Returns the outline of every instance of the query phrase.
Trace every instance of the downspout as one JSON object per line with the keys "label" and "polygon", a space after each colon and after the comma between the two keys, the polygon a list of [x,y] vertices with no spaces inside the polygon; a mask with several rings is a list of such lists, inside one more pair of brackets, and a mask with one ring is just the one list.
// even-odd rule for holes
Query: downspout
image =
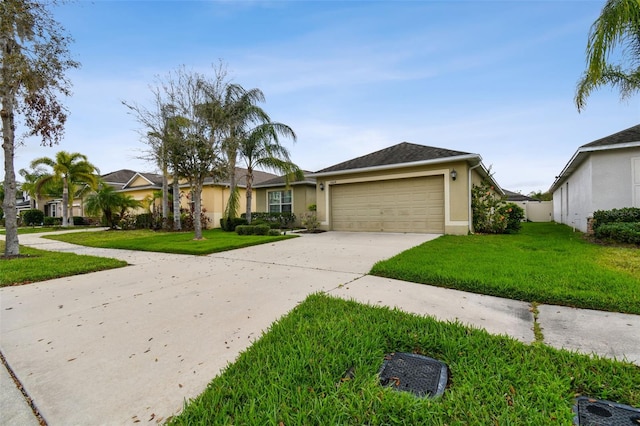
{"label": "downspout", "polygon": [[470,167],[468,171],[468,191],[469,189],[468,198],[468,231],[469,233],[473,233],[472,224],[472,186],[471,175],[472,177],[471,171],[476,168],[481,166],[482,162],[480,162],[474,166]]}

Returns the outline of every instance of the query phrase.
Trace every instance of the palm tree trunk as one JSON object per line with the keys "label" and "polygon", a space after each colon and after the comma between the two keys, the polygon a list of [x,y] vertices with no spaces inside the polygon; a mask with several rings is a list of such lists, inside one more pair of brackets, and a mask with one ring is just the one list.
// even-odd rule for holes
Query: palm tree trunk
{"label": "palm tree trunk", "polygon": [[199,182],[194,186],[192,193],[194,204],[193,218],[194,222],[194,239],[199,240],[203,239],[202,232],[201,210],[202,184],[203,183]]}
{"label": "palm tree trunk", "polygon": [[253,171],[251,167],[248,167],[247,171],[246,182],[246,219],[249,225],[251,224],[252,206],[251,207],[252,199],[252,191]]}
{"label": "palm tree trunk", "polygon": [[63,179],[63,193],[62,210],[63,208],[62,215],[62,227],[67,227],[68,225],[68,215],[69,195],[68,178],[65,176]]}
{"label": "palm tree trunk", "polygon": [[180,193],[178,175],[174,173],[173,180],[173,229],[177,231],[182,229],[181,225],[180,210]]}
{"label": "palm tree trunk", "polygon": [[17,226],[16,193],[17,189],[16,185],[14,163],[14,122],[13,101],[7,92],[8,88],[2,88],[0,94],[0,98],[2,102],[2,107],[0,113],[2,122],[3,134],[4,168],[5,168],[4,187],[5,195],[2,205],[5,217],[5,256],[18,256],[20,253]]}

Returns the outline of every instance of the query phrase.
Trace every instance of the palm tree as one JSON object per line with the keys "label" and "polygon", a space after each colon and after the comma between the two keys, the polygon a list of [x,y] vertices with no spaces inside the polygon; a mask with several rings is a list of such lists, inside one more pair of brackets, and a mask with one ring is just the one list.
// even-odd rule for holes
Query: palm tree
{"label": "palm tree", "polygon": [[108,226],[112,229],[116,227],[116,216],[123,217],[127,210],[131,208],[137,208],[142,206],[141,202],[135,199],[130,195],[117,192],[114,188],[102,182],[96,191],[88,196],[85,202],[85,207],[88,214],[95,215],[102,214]]}
{"label": "palm tree", "polygon": [[244,160],[247,169],[246,182],[246,218],[248,223],[251,223],[251,210],[252,194],[253,172],[256,168],[260,168],[273,171],[279,174],[283,174],[287,185],[291,180],[304,179],[303,173],[298,166],[291,162],[289,152],[279,141],[279,136],[290,137],[295,142],[296,136],[293,130],[285,124],[269,122],[260,125],[254,128],[239,144],[239,154]]}
{"label": "palm tree", "polygon": [[224,96],[218,100],[215,96],[209,96],[213,100],[200,107],[200,114],[221,140],[221,150],[225,158],[226,166],[226,174],[229,180],[230,193],[223,217],[228,220],[237,217],[239,206],[239,193],[237,188],[236,167],[241,141],[245,138],[252,127],[259,124],[269,122],[270,118],[263,109],[257,106],[257,102],[265,102],[264,93],[259,89],[246,90],[239,84],[226,84],[224,88]]}
{"label": "palm tree", "polygon": [[61,180],[63,184],[63,210],[62,227],[73,226],[72,213],[73,201],[77,184],[86,184],[92,187],[97,187],[97,176],[98,170],[94,165],[90,163],[85,155],[78,153],[69,153],[65,151],[61,151],[56,154],[55,159],[44,157],[33,160],[31,164],[32,169],[42,165],[51,167],[53,173],[43,176],[38,182],[37,186],[38,190],[47,184],[55,180]]}
{"label": "palm tree", "polygon": [[[587,98],[593,90],[603,85],[609,84],[619,88],[621,99],[625,99],[640,90],[640,0],[608,0],[602,10],[601,14],[591,27],[587,47],[587,67],[582,77],[578,83],[575,99],[576,105],[579,111],[585,108]],[[608,63],[610,52],[618,47],[622,47],[621,64],[612,64]]]}

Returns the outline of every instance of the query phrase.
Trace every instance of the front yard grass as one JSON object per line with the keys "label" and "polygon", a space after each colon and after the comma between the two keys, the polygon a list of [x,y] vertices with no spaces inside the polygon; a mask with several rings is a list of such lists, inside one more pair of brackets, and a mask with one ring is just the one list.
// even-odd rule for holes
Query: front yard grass
{"label": "front yard grass", "polygon": [[[65,253],[44,251],[22,246],[20,246],[21,257],[9,258],[0,257],[0,287],[27,283],[92,272],[126,266],[126,262],[115,259]],[[5,242],[0,240],[0,252],[4,252]]]}
{"label": "front yard grass", "polygon": [[[200,396],[187,403],[183,412],[168,423],[177,425],[210,424],[294,425],[527,425],[572,424],[574,397],[581,395],[640,406],[640,369],[635,365],[553,349],[541,344],[527,345],[505,336],[493,336],[484,331],[385,308],[367,306],[322,295],[313,295],[273,325],[267,332],[212,381]],[[442,397],[432,400],[380,387],[377,374],[385,355],[392,352],[409,352],[420,353],[445,362],[450,370],[449,386]],[[348,369],[354,372],[350,379],[342,379]]]}
{"label": "front yard grass", "polygon": [[[71,230],[90,228],[87,226],[77,226],[64,228],[60,226],[42,226],[40,227],[18,227],[18,235],[26,234],[41,233],[45,233],[58,231]],[[6,234],[6,228],[0,228],[0,234]]]}
{"label": "front yard grass", "polygon": [[520,234],[496,235],[444,236],[408,250],[387,260],[379,262],[372,267],[371,274],[385,277],[519,300],[634,314],[640,314],[640,250],[635,248],[609,247],[592,244],[585,240],[582,234],[566,226],[552,223],[524,223]]}
{"label": "front yard grass", "polygon": [[183,254],[202,255],[267,243],[296,237],[292,235],[268,236],[240,236],[233,232],[226,232],[219,229],[203,230],[203,240],[193,240],[194,232],[162,232],[147,230],[83,232],[79,233],[48,235],[44,238],[52,239],[85,246],[96,247]]}

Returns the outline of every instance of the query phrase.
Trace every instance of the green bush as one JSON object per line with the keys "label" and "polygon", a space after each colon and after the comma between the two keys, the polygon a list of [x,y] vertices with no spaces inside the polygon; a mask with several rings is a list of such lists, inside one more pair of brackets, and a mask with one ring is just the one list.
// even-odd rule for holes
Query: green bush
{"label": "green bush", "polygon": [[265,224],[263,225],[258,225],[254,226],[254,232],[252,232],[256,235],[268,235],[268,234],[271,229],[271,228],[269,225]]}
{"label": "green bush", "polygon": [[506,218],[507,222],[505,233],[516,233],[520,231],[521,227],[522,220],[524,219],[524,210],[520,207],[514,203],[508,203],[499,208],[500,214]]}
{"label": "green bush", "polygon": [[270,236],[280,236],[281,234],[279,230],[277,229],[270,229],[267,235]]}
{"label": "green bush", "polygon": [[26,226],[34,226],[43,224],[44,220],[44,214],[41,210],[35,209],[30,209],[21,213],[23,224]]}
{"label": "green bush", "polygon": [[76,226],[82,226],[86,225],[86,223],[84,217],[77,216],[73,216],[73,224]]}
{"label": "green bush", "polygon": [[247,223],[246,219],[242,218],[221,218],[220,221],[220,226],[224,231],[233,232],[235,231],[237,226],[242,225],[247,225]]}
{"label": "green bush", "polygon": [[[252,223],[258,221],[273,225],[278,228],[291,228],[296,219],[295,213],[285,212],[281,213],[275,212],[252,212]],[[241,217],[246,219],[246,215],[244,212]]]}
{"label": "green bush", "polygon": [[607,210],[598,210],[593,213],[593,230],[596,231],[600,226],[611,223],[636,223],[640,222],[640,208],[633,208],[626,208]]}
{"label": "green bush", "polygon": [[142,213],[144,214],[139,214],[135,216],[135,228],[138,229],[152,229],[154,226],[154,221],[153,214],[151,213]]}
{"label": "green bush", "polygon": [[239,225],[235,227],[235,232],[239,235],[252,235],[254,231],[254,226],[252,225]]}
{"label": "green bush", "polygon": [[58,217],[53,217],[47,216],[46,218],[45,216],[43,222],[44,226],[60,226],[62,223],[62,218]]}
{"label": "green bush", "polygon": [[603,240],[611,240],[622,243],[626,243],[640,245],[640,222],[615,222],[602,224],[595,230],[595,238]]}

